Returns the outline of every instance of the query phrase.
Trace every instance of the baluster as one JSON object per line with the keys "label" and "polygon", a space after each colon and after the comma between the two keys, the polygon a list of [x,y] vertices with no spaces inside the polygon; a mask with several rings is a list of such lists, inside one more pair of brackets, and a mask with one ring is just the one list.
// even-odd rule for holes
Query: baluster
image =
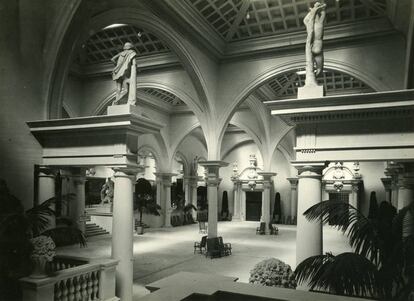
{"label": "baluster", "polygon": [[93,289],[93,284],[92,273],[88,273],[87,289],[88,295],[88,300],[93,300],[93,295],[92,297]]}
{"label": "baluster", "polygon": [[61,301],[62,293],[61,284],[63,283],[60,281],[56,283],[54,287],[54,301]]}
{"label": "baluster", "polygon": [[69,292],[68,288],[68,284],[66,280],[63,280],[62,283],[62,296],[61,300],[64,301],[68,301],[68,292]]}
{"label": "baluster", "polygon": [[82,276],[79,276],[74,279],[75,287],[75,291],[74,296],[76,301],[81,300],[81,291],[80,293],[81,287],[81,282]]}
{"label": "baluster", "polygon": [[80,299],[78,300],[85,301],[85,300],[87,301],[87,294],[86,290],[87,286],[86,281],[86,275],[81,275],[79,279],[80,293]]}
{"label": "baluster", "polygon": [[69,278],[67,281],[68,285],[68,301],[73,301],[76,299],[74,298],[75,286],[74,279],[73,278]]}
{"label": "baluster", "polygon": [[99,273],[100,272],[97,271],[93,272],[94,277],[93,286],[93,300],[97,299],[98,301],[99,295]]}

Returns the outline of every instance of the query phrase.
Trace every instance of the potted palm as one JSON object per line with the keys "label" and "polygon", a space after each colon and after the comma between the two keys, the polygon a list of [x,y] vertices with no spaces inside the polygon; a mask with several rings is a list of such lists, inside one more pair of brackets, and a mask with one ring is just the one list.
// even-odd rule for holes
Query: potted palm
{"label": "potted palm", "polygon": [[[68,237],[68,233],[71,233],[71,244],[78,243],[82,246],[86,244],[83,234],[79,229],[72,227],[62,227],[50,229],[45,231],[49,226],[51,217],[55,215],[54,211],[50,209],[51,204],[55,201],[55,198],[51,198],[27,210],[24,209],[22,202],[10,193],[4,180],[0,180],[0,240],[1,244],[0,261],[0,296],[4,297],[8,300],[15,300],[20,298],[21,291],[19,284],[18,279],[25,276],[29,276],[33,271],[33,258],[40,254],[45,253],[53,256],[53,245],[48,238],[48,243],[44,244],[45,240],[43,239],[30,240],[41,235],[51,237],[55,245],[59,247],[59,237]],[[39,245],[45,248],[43,249],[36,249]],[[52,236],[57,238],[55,241]],[[50,259],[50,255],[46,258]]]}
{"label": "potted palm", "polygon": [[310,257],[301,262],[297,267],[295,271],[298,283],[307,282],[313,290],[317,289],[334,294],[392,300],[414,300],[414,202],[404,208],[397,214],[395,209],[390,203],[382,202],[379,207],[377,214],[371,218],[364,215],[360,210],[345,202],[332,200],[319,203],[309,208],[304,214],[309,220],[321,220],[326,225],[332,217],[338,222],[335,226],[349,237],[350,246],[356,251],[334,255],[329,253]]}
{"label": "potted palm", "polygon": [[150,182],[143,178],[137,180],[135,187],[135,202],[136,200],[135,207],[137,211],[138,209],[139,215],[139,219],[136,228],[137,234],[144,234],[144,224],[142,220],[143,213],[151,214],[158,216],[160,215],[159,211],[161,208],[155,201],[153,197],[152,188]]}

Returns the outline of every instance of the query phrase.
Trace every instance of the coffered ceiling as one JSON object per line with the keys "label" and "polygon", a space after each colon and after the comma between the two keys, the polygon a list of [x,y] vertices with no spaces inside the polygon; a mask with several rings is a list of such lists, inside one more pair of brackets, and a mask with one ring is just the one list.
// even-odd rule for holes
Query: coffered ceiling
{"label": "coffered ceiling", "polygon": [[[302,20],[307,13],[310,5],[316,1],[304,0],[184,0],[188,6],[213,28],[218,35],[227,42],[245,39],[249,39],[302,30],[304,27]],[[325,0],[327,7],[327,26],[352,22],[378,17],[385,16],[387,12],[387,0]]]}

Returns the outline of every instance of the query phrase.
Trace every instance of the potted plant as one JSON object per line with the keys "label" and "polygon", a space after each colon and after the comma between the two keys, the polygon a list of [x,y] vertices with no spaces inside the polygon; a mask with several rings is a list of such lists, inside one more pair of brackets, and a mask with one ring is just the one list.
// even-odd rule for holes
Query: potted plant
{"label": "potted plant", "polygon": [[[56,228],[47,230],[47,235],[45,230],[49,227],[50,217],[55,215],[54,211],[50,209],[50,205],[55,201],[55,198],[51,198],[38,205],[35,205],[32,209],[25,210],[20,200],[11,194],[8,189],[5,181],[0,179],[0,239],[1,243],[0,262],[0,296],[4,297],[8,300],[17,300],[22,297],[18,279],[22,277],[29,276],[32,271],[31,266],[32,252],[35,246],[31,239],[40,235],[51,236],[56,234],[56,237],[66,236],[66,229],[77,235],[72,235],[73,243],[86,244],[84,236],[80,230],[69,227]],[[48,248],[53,245],[47,244]],[[56,233],[59,228],[59,234]],[[53,241],[58,246],[60,245]]]}
{"label": "potted plant", "polygon": [[33,270],[30,276],[32,278],[43,278],[47,277],[46,270],[46,263],[53,261],[55,254],[55,250],[56,246],[53,240],[47,236],[41,235],[30,239],[30,241],[33,247],[33,250],[30,257],[33,264]]}
{"label": "potted plant", "polygon": [[297,281],[300,283],[304,281],[309,284],[311,290],[319,290],[340,295],[364,297],[385,300],[413,300],[414,294],[414,238],[414,202],[400,210],[397,215],[395,208],[389,203],[383,201],[378,208],[378,212],[370,217],[365,216],[360,210],[345,202],[328,200],[317,204],[306,210],[304,214],[308,220],[322,221],[325,225],[329,223],[329,218],[333,216],[339,223],[335,226],[348,236],[350,244],[354,251],[335,255],[330,253],[310,257],[299,263],[295,271]]}
{"label": "potted plant", "polygon": [[155,202],[153,197],[152,188],[150,182],[143,178],[137,180],[135,187],[135,198],[136,202],[135,207],[139,213],[139,219],[136,228],[137,234],[143,234],[144,230],[144,224],[142,221],[142,216],[144,212],[148,214],[157,215],[155,216],[160,216],[159,210],[162,208]]}

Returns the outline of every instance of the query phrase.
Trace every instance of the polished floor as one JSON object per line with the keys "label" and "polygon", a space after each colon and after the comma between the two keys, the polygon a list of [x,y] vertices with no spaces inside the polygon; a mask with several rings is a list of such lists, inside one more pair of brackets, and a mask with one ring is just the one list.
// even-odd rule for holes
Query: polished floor
{"label": "polished floor", "polygon": [[[224,242],[231,242],[233,249],[233,255],[216,259],[210,259],[200,254],[193,254],[193,247],[194,241],[199,241],[202,235],[198,231],[198,224],[171,228],[147,229],[144,235],[134,235],[134,297],[139,297],[149,293],[144,286],[152,282],[173,274],[179,271],[184,271],[208,273],[214,273],[226,276],[238,277],[240,282],[248,282],[249,272],[255,264],[266,258],[275,257],[289,264],[294,268],[296,266],[295,255],[296,226],[279,225],[279,235],[275,236],[265,235],[256,235],[255,230],[258,225],[258,222],[220,222],[218,226],[219,235],[223,236]],[[89,239],[87,248],[81,248],[74,246],[61,248],[57,253],[91,257],[110,257],[111,236],[104,236]],[[335,254],[350,250],[346,237],[333,228],[326,226],[324,230],[324,252],[331,252]]]}

